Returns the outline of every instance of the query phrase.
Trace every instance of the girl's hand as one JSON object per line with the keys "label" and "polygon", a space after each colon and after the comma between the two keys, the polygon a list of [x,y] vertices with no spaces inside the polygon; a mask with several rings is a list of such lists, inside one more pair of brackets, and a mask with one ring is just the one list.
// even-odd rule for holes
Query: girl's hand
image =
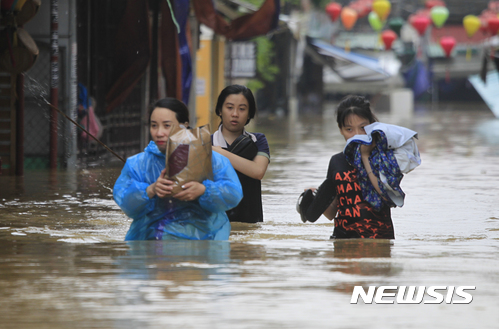
{"label": "girl's hand", "polygon": [[196,181],[191,181],[182,185],[183,191],[180,192],[172,196],[175,198],[182,201],[191,201],[195,200],[203,194],[205,193],[206,187],[202,184]]}
{"label": "girl's hand", "polygon": [[165,178],[164,179],[165,172],[166,174],[166,169],[163,169],[160,174],[156,182],[150,185],[147,189],[147,193],[150,198],[154,197],[156,195],[161,198],[171,196],[172,191],[174,182]]}

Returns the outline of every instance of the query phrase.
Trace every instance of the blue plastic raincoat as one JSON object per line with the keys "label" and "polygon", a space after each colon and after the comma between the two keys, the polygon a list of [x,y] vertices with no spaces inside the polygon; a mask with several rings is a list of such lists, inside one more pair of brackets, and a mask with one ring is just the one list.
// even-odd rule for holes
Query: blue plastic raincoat
{"label": "blue plastic raincoat", "polygon": [[236,173],[228,159],[216,152],[212,153],[213,180],[206,180],[201,183],[207,188],[202,196],[193,201],[181,201],[172,197],[168,198],[160,198],[156,196],[149,198],[146,191],[147,187],[156,181],[165,165],[166,159],[164,154],[160,152],[155,143],[152,140],[143,152],[128,158],[119,178],[116,182],[113,191],[113,195],[116,202],[120,207],[133,221],[126,235],[125,240],[156,240],[179,239],[202,240],[228,240],[230,232],[230,223],[225,212],[238,204],[242,198],[242,189]]}

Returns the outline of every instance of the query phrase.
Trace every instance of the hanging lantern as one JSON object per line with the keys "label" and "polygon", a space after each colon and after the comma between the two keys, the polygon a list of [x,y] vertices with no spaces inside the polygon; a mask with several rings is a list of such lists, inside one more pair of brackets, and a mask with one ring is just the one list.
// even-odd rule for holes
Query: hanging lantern
{"label": "hanging lantern", "polygon": [[499,30],[499,17],[489,17],[487,20],[487,29],[493,36],[497,34]]}
{"label": "hanging lantern", "polygon": [[382,31],[381,37],[385,46],[386,51],[387,50],[390,50],[392,46],[392,44],[397,38],[397,36],[395,32],[391,30],[387,30],[383,32]]}
{"label": "hanging lantern", "polygon": [[417,31],[420,36],[424,35],[425,32],[431,21],[430,20],[427,16],[419,15],[413,17],[410,21],[412,25]]}
{"label": "hanging lantern", "polygon": [[402,18],[398,17],[394,17],[396,18],[390,18],[392,19],[388,20],[388,27],[393,31],[400,37],[400,32],[402,27],[405,23],[405,22]]}
{"label": "hanging lantern", "polygon": [[379,32],[381,31],[383,27],[383,23],[379,17],[376,13],[377,12],[371,11],[368,16],[368,20],[370,24],[374,31]]}
{"label": "hanging lantern", "polygon": [[436,6],[440,6],[445,7],[445,5],[444,1],[438,0],[427,0],[425,3],[425,7],[429,9],[431,9]]}
{"label": "hanging lantern", "polygon": [[348,6],[356,11],[358,15],[358,19],[366,16],[370,13],[372,8],[372,3],[371,5],[372,0],[358,0],[350,3]]}
{"label": "hanging lantern", "polygon": [[341,4],[334,2],[332,2],[328,4],[325,9],[332,21],[336,21],[339,16],[341,12],[342,8]]}
{"label": "hanging lantern", "polygon": [[481,23],[480,19],[477,16],[473,15],[468,15],[463,18],[463,24],[467,34],[469,38],[473,37],[474,34],[480,29]]}
{"label": "hanging lantern", "polygon": [[358,16],[357,12],[352,9],[348,7],[344,7],[341,12],[341,21],[346,30],[351,30],[355,24],[357,20]]}
{"label": "hanging lantern", "polygon": [[[456,43],[456,39],[453,37],[449,36],[445,36],[440,38],[440,44],[447,58],[449,58]],[[450,78],[449,65],[447,64],[446,66],[445,79],[448,84],[450,82]]]}
{"label": "hanging lantern", "polygon": [[456,39],[453,37],[449,36],[445,36],[440,38],[440,44],[447,58],[449,58],[452,52],[452,51],[456,44]]}
{"label": "hanging lantern", "polygon": [[391,10],[391,4],[389,1],[385,0],[376,0],[372,5],[372,11],[376,13],[380,18],[383,21],[385,21],[389,14]]}
{"label": "hanging lantern", "polygon": [[490,1],[488,4],[488,9],[494,12],[499,12],[499,1]]}
{"label": "hanging lantern", "polygon": [[438,28],[442,27],[446,21],[449,15],[449,10],[445,7],[439,6],[435,6],[431,8],[430,12],[430,16],[432,20],[434,25]]}

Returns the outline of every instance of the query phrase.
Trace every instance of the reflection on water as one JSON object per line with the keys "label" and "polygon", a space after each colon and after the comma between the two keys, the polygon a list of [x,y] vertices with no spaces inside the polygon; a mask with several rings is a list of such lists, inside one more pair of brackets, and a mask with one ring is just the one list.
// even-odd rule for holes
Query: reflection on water
{"label": "reflection on water", "polygon": [[[334,225],[323,217],[315,223],[303,224],[295,210],[295,202],[303,188],[320,184],[324,178],[331,155],[341,151],[345,143],[337,128],[332,106],[321,116],[306,116],[295,122],[265,120],[256,129],[267,134],[273,158],[262,184],[265,222],[256,224],[234,223],[230,242],[188,241],[152,241],[122,242],[130,222],[112,200],[112,188],[121,168],[99,168],[69,172],[27,172],[24,178],[0,176],[0,320],[0,328],[159,328],[175,325],[185,328],[406,328],[410,327],[447,328],[495,328],[498,322],[499,293],[499,208],[496,203],[499,192],[499,121],[482,105],[441,104],[437,107],[419,107],[411,118],[381,111],[377,116],[384,122],[404,125],[418,132],[423,164],[403,179],[402,187],[407,194],[404,207],[393,209],[396,240],[328,240]],[[405,305],[349,304],[354,286],[374,286],[476,286],[471,304]]]}

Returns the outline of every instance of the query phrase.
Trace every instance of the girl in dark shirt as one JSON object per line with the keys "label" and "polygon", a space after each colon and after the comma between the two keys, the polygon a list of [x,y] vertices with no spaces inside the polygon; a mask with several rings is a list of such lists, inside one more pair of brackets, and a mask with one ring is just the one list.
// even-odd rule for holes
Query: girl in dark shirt
{"label": "girl in dark shirt", "polygon": [[[390,210],[390,206],[384,205],[378,212],[364,199],[357,177],[357,170],[347,162],[344,153],[338,153],[331,158],[329,165],[326,179],[317,190],[309,189],[304,192],[300,205],[300,212],[303,221],[315,222],[322,214],[330,220],[334,220],[335,227],[331,238],[355,238],[394,239],[394,233]],[[364,127],[377,121],[370,108],[369,101],[360,96],[348,96],[339,103],[337,110],[337,121],[340,132],[346,140],[356,135],[366,134]],[[361,145],[360,150],[363,165],[367,172],[370,181],[377,192],[381,194],[376,176],[372,171],[369,161],[369,157],[376,143],[372,143],[371,145]]]}
{"label": "girl in dark shirt", "polygon": [[244,128],[256,114],[256,102],[250,89],[241,85],[230,85],[221,91],[216,104],[216,114],[220,117],[221,121],[219,128],[212,136],[213,150],[227,157],[236,171],[243,189],[243,198],[237,207],[226,212],[231,222],[241,222],[254,223],[263,221],[263,211],[261,193],[261,180],[264,176],[270,161],[270,153],[268,143],[264,133],[249,133]]}

